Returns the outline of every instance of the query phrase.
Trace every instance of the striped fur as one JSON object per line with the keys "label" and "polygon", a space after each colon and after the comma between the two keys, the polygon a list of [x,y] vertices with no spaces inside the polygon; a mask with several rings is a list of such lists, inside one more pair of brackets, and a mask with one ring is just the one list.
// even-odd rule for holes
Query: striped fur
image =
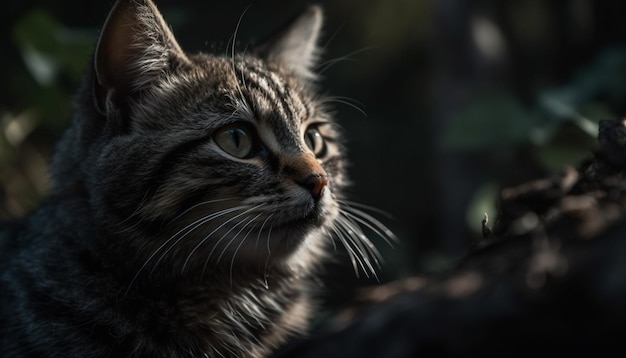
{"label": "striped fur", "polygon": [[[289,336],[305,331],[312,308],[312,273],[326,256],[332,235],[345,245],[356,268],[373,274],[377,252],[360,230],[363,225],[386,237],[391,234],[368,214],[340,197],[345,183],[341,137],[325,104],[329,101],[318,94],[312,74],[322,14],[317,6],[309,9],[254,52],[223,55],[184,54],[152,2],[148,0],[118,0],[103,30],[93,62],[78,93],[76,117],[58,146],[52,165],[54,184],[50,197],[30,216],[1,230],[0,357],[265,357]],[[223,148],[216,135],[231,127],[252,138],[250,154],[241,157]],[[316,154],[305,139],[311,134],[326,146]]]}

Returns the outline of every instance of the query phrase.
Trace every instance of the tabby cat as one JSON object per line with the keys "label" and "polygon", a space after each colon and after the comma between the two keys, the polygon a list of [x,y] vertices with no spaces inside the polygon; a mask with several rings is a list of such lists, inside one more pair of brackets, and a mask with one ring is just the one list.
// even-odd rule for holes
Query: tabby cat
{"label": "tabby cat", "polygon": [[319,6],[309,7],[270,39],[240,54],[230,49],[226,55],[190,54],[183,52],[151,0],[117,0],[104,26],[95,53],[77,96],[75,118],[58,145],[51,166],[53,182],[50,194],[31,215],[0,230],[0,357],[260,357],[268,355],[290,335],[303,332],[312,310],[312,273],[333,248],[332,236],[344,245],[356,268],[372,275],[378,254],[359,226],[365,226],[382,235],[389,235],[385,228],[355,204],[342,200],[340,193],[346,182],[341,139],[327,106],[333,100],[318,93],[314,74],[322,16]]}

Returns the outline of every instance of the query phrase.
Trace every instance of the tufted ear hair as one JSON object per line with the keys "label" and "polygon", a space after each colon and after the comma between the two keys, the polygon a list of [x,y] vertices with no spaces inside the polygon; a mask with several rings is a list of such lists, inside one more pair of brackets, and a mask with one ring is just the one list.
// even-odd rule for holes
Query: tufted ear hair
{"label": "tufted ear hair", "polygon": [[269,61],[278,63],[299,76],[307,79],[314,78],[313,67],[317,62],[319,54],[318,41],[320,34],[323,20],[323,16],[321,6],[313,5],[307,8],[295,18],[286,24],[285,26],[255,49],[256,54]]}
{"label": "tufted ear hair", "polygon": [[131,97],[145,88],[171,69],[174,63],[182,61],[188,61],[162,16],[151,0],[118,0],[111,11],[102,30],[95,53],[94,65],[96,80],[94,91],[97,107],[101,112],[106,113],[109,100],[120,106]]}

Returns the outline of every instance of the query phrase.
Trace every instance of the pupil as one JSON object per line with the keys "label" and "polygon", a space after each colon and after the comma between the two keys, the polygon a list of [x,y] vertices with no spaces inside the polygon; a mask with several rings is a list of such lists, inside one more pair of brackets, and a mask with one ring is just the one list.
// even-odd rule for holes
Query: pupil
{"label": "pupil", "polygon": [[315,152],[316,148],[316,141],[317,133],[314,131],[309,131],[308,136],[309,148]]}
{"label": "pupil", "polygon": [[230,131],[231,137],[236,147],[239,148],[240,146],[240,129],[231,129]]}

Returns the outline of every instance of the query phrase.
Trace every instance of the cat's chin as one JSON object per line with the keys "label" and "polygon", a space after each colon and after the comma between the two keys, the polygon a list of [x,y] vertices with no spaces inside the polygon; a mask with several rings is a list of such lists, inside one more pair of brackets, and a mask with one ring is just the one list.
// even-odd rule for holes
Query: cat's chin
{"label": "cat's chin", "polygon": [[292,218],[286,215],[273,226],[284,233],[287,236],[291,235],[293,239],[304,238],[309,232],[320,229],[326,226],[335,219],[336,215],[335,202],[329,198],[324,198],[316,203],[308,203],[302,211],[302,207],[292,210]]}
{"label": "cat's chin", "polygon": [[312,233],[316,232],[323,231],[333,222],[336,216],[335,211],[322,206],[317,206],[303,216],[287,221],[279,223],[273,228],[272,239],[277,239],[285,245],[292,248],[299,244]]}
{"label": "cat's chin", "polygon": [[318,237],[320,232],[325,232],[334,220],[337,214],[334,213],[337,211],[332,209],[332,205],[319,205],[314,205],[311,209],[302,215],[288,219],[284,217],[280,220],[270,224],[260,233],[260,236],[265,238],[263,246],[266,250],[261,253],[257,251],[263,258],[272,261],[281,261],[289,258],[299,251],[301,246],[312,244],[309,242],[304,242],[314,237]]}

